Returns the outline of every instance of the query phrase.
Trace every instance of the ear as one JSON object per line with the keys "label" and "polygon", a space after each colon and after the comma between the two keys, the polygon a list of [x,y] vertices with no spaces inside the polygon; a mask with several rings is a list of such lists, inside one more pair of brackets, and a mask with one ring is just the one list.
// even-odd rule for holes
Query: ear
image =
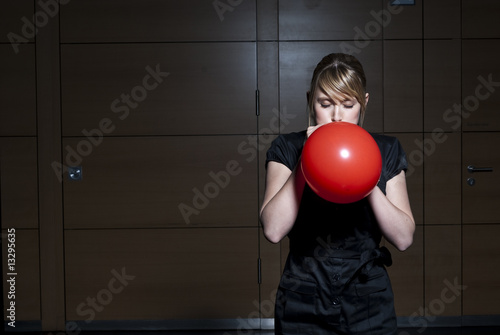
{"label": "ear", "polygon": [[366,93],[365,98],[365,105],[367,105],[369,100],[369,93]]}

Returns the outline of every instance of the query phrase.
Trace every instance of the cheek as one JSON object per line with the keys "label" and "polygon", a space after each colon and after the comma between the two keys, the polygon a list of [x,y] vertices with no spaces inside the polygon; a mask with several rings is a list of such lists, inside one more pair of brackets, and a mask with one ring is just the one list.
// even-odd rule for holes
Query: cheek
{"label": "cheek", "polygon": [[353,119],[357,119],[360,116],[361,110],[360,106],[359,108],[354,109],[351,114],[351,115]]}
{"label": "cheek", "polygon": [[360,113],[360,109],[355,109],[357,110],[351,110],[350,113],[346,114],[343,121],[345,121],[351,123],[357,124],[359,120]]}
{"label": "cheek", "polygon": [[331,121],[329,116],[325,113],[323,112],[319,112],[321,113],[316,113],[316,120],[315,120],[317,124],[323,124],[327,123]]}
{"label": "cheek", "polygon": [[316,118],[322,118],[320,119],[328,118],[329,114],[325,109],[319,107],[315,107],[315,112]]}

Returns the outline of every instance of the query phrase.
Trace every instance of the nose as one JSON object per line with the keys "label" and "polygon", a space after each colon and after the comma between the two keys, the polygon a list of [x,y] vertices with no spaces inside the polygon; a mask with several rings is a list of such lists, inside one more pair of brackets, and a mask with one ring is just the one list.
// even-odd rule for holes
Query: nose
{"label": "nose", "polygon": [[340,106],[336,105],[338,106],[335,106],[332,115],[332,119],[331,117],[332,122],[337,122],[342,121],[342,117],[343,117],[342,113],[340,109]]}

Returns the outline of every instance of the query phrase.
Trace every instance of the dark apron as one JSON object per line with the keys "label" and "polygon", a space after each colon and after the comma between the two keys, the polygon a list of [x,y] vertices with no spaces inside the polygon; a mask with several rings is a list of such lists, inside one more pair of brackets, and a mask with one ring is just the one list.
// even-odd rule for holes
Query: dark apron
{"label": "dark apron", "polygon": [[[379,248],[380,231],[369,210],[367,201],[363,200],[357,203],[346,205],[326,204],[324,210],[316,210],[317,215],[311,217],[310,211],[305,218],[299,213],[298,221],[289,235],[290,241],[290,251],[276,296],[275,315],[275,334],[354,334],[389,335],[397,333],[397,320],[394,308],[394,299],[390,281],[385,266],[391,266],[391,254],[385,247]],[[336,222],[319,222],[329,213],[331,218],[335,212]]]}

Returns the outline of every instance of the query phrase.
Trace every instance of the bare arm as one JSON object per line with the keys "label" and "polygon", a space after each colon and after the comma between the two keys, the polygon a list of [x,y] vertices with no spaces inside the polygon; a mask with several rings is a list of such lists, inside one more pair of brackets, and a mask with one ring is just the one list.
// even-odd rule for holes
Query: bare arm
{"label": "bare arm", "polygon": [[[264,198],[260,211],[260,218],[263,225],[264,233],[265,237],[272,243],[278,243],[285,237],[292,228],[298,213],[300,203],[305,184],[305,180],[301,168],[300,158],[295,169],[292,171],[284,165],[278,162],[270,161],[267,166],[266,183]],[[308,138],[320,125],[308,127],[306,138]]]}
{"label": "bare arm", "polygon": [[263,227],[265,237],[272,243],[278,243],[285,237],[292,228],[298,213],[299,205],[302,197],[305,181],[300,168],[300,160],[296,168],[292,171],[284,165],[278,162],[270,161],[267,166],[266,187],[263,201],[260,212],[260,216]]}
{"label": "bare arm", "polygon": [[368,197],[370,203],[381,230],[385,238],[399,250],[403,251],[410,247],[413,242],[413,236],[415,229],[415,224],[411,209],[406,185],[405,172],[401,170],[401,173],[389,180],[386,186],[386,196],[377,186]]}

